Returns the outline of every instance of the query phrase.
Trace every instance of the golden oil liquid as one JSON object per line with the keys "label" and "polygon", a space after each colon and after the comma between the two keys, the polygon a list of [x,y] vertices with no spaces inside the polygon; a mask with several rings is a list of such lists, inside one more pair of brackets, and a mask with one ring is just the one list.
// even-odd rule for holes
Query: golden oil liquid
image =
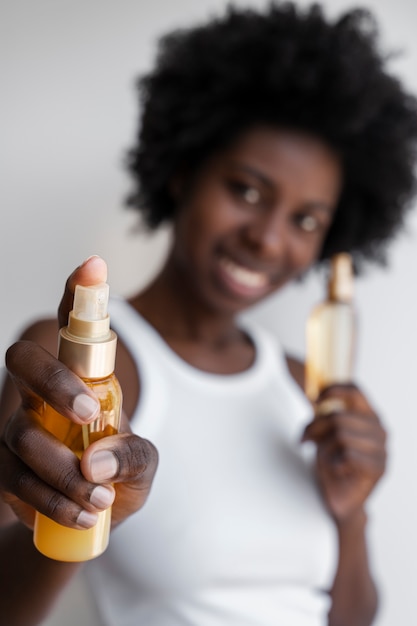
{"label": "golden oil liquid", "polygon": [[308,320],[306,330],[306,382],[305,387],[307,396],[314,402],[325,387],[337,383],[346,383],[351,381],[353,365],[353,352],[355,341],[355,314],[350,304],[339,302],[325,302],[314,309]]}
{"label": "golden oil liquid", "polygon": [[79,562],[89,560],[98,556],[104,552],[108,545],[110,531],[111,517],[111,508],[103,511],[98,514],[98,520],[93,528],[80,530],[62,526],[51,519],[39,513],[36,514],[34,532],[34,542],[37,549],[44,555],[56,560],[70,562]]}
{"label": "golden oil liquid", "polygon": [[[45,405],[43,416],[43,424],[45,428],[66,445],[80,458],[86,447],[98,439],[117,433],[120,425],[122,398],[120,387],[116,376],[112,375],[105,379],[95,380],[90,379],[84,381],[89,387],[93,389],[100,403],[101,410],[97,419],[89,425],[81,426],[72,422],[58,413],[49,406]],[[98,513],[98,520],[95,526],[89,529],[80,530],[67,527],[57,523],[41,513],[37,512],[35,517],[34,536],[34,544],[41,553],[50,558],[62,561],[83,561],[98,557],[108,546],[111,521],[111,507]]]}

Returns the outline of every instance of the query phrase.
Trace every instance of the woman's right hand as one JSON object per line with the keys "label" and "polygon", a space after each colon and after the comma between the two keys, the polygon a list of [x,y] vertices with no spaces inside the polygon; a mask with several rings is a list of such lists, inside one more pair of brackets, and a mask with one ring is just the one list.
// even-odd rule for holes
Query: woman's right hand
{"label": "woman's right hand", "polygon": [[[0,441],[0,493],[20,520],[32,528],[36,509],[61,524],[75,528],[86,528],[94,525],[97,512],[109,506],[114,499],[112,514],[115,525],[140,508],[147,498],[157,466],[157,451],[151,443],[131,433],[127,417],[123,418],[120,433],[94,442],[86,449],[80,462],[72,452],[43,428],[41,418],[44,402],[75,423],[84,424],[94,420],[99,410],[99,404],[92,391],[73,373],[43,348],[31,341],[17,341],[6,352],[6,367],[20,394],[21,404],[6,422]],[[68,280],[59,310],[60,325],[65,324],[71,308],[75,284],[89,285],[105,281],[107,269],[103,259],[92,257],[74,271]]]}

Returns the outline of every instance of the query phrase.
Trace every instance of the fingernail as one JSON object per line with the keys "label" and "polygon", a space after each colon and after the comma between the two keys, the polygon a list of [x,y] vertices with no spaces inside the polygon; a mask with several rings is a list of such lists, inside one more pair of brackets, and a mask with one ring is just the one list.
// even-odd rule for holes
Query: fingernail
{"label": "fingernail", "polygon": [[100,255],[94,254],[89,256],[83,261],[82,265],[83,265],[89,261],[90,259],[97,258],[102,258],[98,256]]}
{"label": "fingernail", "polygon": [[118,468],[118,463],[116,457],[112,452],[105,450],[101,450],[94,453],[91,459],[90,471],[94,482],[100,482],[112,478],[117,474]]}
{"label": "fingernail", "polygon": [[80,394],[76,396],[73,402],[73,409],[79,418],[84,421],[88,421],[92,418],[96,417],[100,407],[98,401],[91,397],[85,394]]}
{"label": "fingernail", "polygon": [[90,262],[94,262],[93,263],[96,268],[96,272],[98,267],[101,269],[103,282],[106,282],[107,278],[107,265],[104,259],[98,255],[92,255],[85,259],[81,267],[84,267],[84,265]]}
{"label": "fingernail", "polygon": [[97,523],[98,519],[98,514],[83,510],[82,510],[79,515],[77,519],[77,524],[83,528],[87,529],[92,527]]}
{"label": "fingernail", "polygon": [[111,506],[113,502],[115,497],[115,493],[113,489],[109,488],[99,485],[92,490],[90,497],[90,501],[92,505],[98,508],[102,509],[106,509]]}

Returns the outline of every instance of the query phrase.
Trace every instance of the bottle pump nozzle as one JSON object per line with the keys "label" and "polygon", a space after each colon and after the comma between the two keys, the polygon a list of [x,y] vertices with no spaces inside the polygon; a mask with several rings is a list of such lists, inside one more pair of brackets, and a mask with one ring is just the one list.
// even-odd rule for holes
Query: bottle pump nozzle
{"label": "bottle pump nozzle", "polygon": [[107,283],[101,283],[97,285],[87,286],[76,285],[74,296],[73,308],[69,315],[68,326],[68,332],[75,337],[83,338],[87,338],[91,341],[102,341],[109,337],[110,327],[110,322],[108,314],[109,287]]}
{"label": "bottle pump nozzle", "polygon": [[117,337],[110,327],[110,319],[108,313],[109,287],[106,282],[97,285],[87,286],[76,285],[75,290],[73,308],[69,315],[68,326],[61,329],[60,334],[59,359],[82,378],[99,378],[112,373],[114,369]]}
{"label": "bottle pump nozzle", "polygon": [[73,308],[73,315],[79,319],[90,321],[96,321],[104,319],[107,317],[107,310],[109,294],[109,287],[107,283],[102,283],[97,285],[87,286],[76,285],[75,290]]}

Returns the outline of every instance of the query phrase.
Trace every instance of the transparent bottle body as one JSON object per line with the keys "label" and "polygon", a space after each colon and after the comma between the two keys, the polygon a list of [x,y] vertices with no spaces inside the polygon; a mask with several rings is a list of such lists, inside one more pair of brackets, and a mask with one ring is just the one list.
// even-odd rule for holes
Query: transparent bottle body
{"label": "transparent bottle body", "polygon": [[310,400],[315,401],[323,389],[331,384],[351,382],[352,376],[356,328],[355,314],[351,303],[327,301],[317,306],[312,312],[307,322],[306,333],[306,393]]}
{"label": "transparent bottle body", "polygon": [[[58,439],[66,445],[80,458],[88,445],[103,437],[116,434],[120,426],[122,395],[119,382],[113,373],[109,377],[102,379],[84,379],[85,383],[94,391],[100,403],[101,410],[97,419],[90,424],[82,426],[74,423],[55,411],[51,406],[45,404],[42,418],[44,427]],[[111,518],[111,507],[98,513],[98,520],[95,526],[89,529],[81,530],[70,528],[57,523],[41,513],[36,511],[34,531],[34,542],[37,549],[47,557],[62,561],[85,561],[99,556],[107,547],[109,538]]]}

